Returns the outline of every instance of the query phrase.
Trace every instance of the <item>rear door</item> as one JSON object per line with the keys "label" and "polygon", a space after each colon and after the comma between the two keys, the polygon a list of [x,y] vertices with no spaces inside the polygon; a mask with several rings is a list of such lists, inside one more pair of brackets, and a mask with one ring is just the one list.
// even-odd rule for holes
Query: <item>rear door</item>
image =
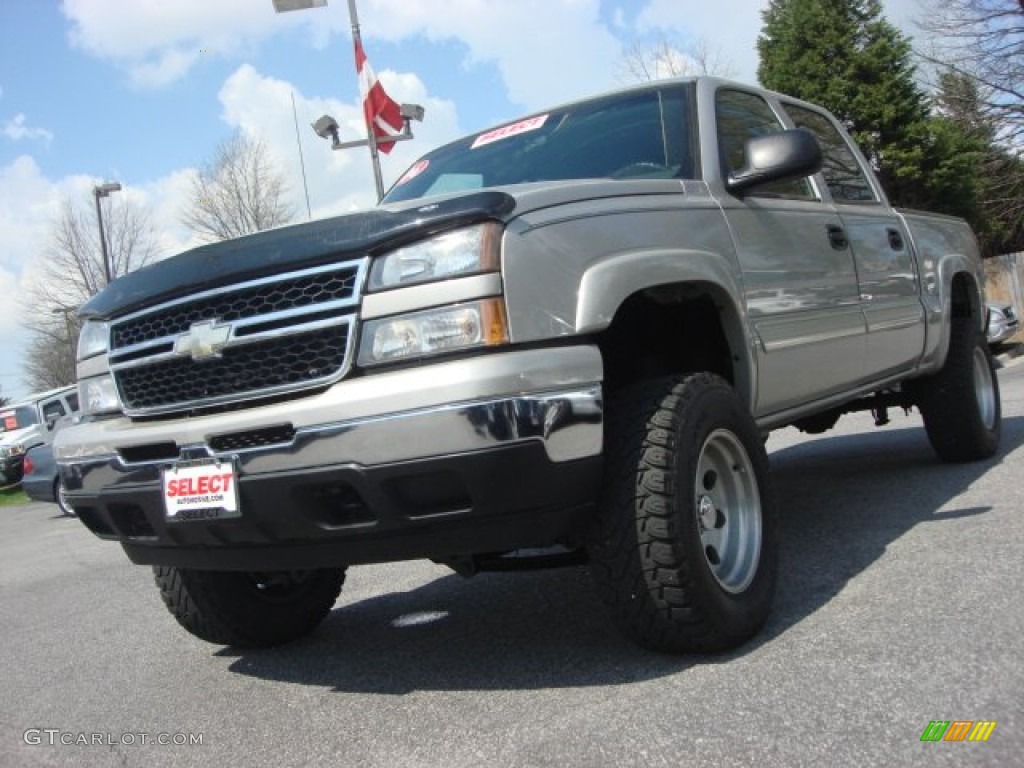
{"label": "rear door", "polygon": [[854,255],[858,279],[860,304],[867,326],[866,363],[865,373],[873,380],[913,367],[921,357],[925,342],[925,318],[920,296],[918,270],[903,223],[872,185],[860,161],[843,135],[827,115],[802,105],[783,102],[784,107],[796,126],[808,129],[817,136],[825,157],[822,174]]}

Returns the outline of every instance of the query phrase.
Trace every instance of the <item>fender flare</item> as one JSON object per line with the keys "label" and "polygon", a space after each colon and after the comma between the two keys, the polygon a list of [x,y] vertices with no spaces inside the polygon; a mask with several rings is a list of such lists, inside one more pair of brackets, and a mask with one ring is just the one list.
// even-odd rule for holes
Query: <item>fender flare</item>
{"label": "fender flare", "polygon": [[730,260],[717,253],[693,250],[650,249],[619,254],[603,259],[587,268],[580,280],[577,298],[574,331],[580,334],[593,334],[604,330],[610,325],[622,304],[633,295],[644,291],[676,292],[680,299],[692,296],[709,295],[719,310],[723,329],[733,357],[735,376],[734,385],[749,407],[753,407],[757,384],[755,342],[746,323],[742,290],[730,265]]}

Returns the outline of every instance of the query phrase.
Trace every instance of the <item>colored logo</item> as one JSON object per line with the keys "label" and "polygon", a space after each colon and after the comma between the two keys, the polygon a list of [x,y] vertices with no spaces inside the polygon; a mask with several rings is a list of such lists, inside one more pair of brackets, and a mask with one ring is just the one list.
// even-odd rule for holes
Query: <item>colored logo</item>
{"label": "colored logo", "polygon": [[997,721],[930,721],[919,740],[927,742],[947,741],[951,742],[974,741],[984,742],[988,740],[997,725]]}

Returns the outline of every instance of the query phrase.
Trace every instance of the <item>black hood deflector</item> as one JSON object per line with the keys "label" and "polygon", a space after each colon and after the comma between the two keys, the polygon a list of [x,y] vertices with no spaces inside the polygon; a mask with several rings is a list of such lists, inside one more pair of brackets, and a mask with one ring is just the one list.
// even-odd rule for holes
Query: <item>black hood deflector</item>
{"label": "black hood deflector", "polygon": [[382,208],[270,230],[239,238],[198,247],[126,275],[114,281],[82,306],[79,314],[85,318],[111,318],[182,296],[242,281],[371,254],[432,235],[441,231],[490,219],[505,219],[515,208],[515,199],[504,192],[486,191],[446,199],[396,211]]}

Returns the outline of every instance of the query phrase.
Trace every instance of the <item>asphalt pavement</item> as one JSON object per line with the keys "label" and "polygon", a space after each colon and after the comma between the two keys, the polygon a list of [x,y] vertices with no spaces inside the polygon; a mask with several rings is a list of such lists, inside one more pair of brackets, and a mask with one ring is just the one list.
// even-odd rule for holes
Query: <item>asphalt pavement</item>
{"label": "asphalt pavement", "polygon": [[[353,568],[336,608],[313,636],[277,650],[239,651],[206,644],[183,632],[163,608],[149,570],[129,564],[117,545],[100,541],[46,503],[0,508],[0,766],[358,766],[474,768],[481,766],[1024,766],[1024,485],[1024,365],[1015,360],[1001,371],[1004,416],[1002,449],[991,462],[946,466],[935,460],[916,415],[893,414],[892,425],[877,430],[868,415],[846,416],[835,431],[814,438],[783,429],[768,440],[783,528],[779,591],[770,623],[756,640],[728,655],[671,657],[640,651],[616,635],[595,598],[585,568],[523,574],[487,574],[468,580],[425,562]],[[995,721],[986,742],[921,742],[931,721]]]}

